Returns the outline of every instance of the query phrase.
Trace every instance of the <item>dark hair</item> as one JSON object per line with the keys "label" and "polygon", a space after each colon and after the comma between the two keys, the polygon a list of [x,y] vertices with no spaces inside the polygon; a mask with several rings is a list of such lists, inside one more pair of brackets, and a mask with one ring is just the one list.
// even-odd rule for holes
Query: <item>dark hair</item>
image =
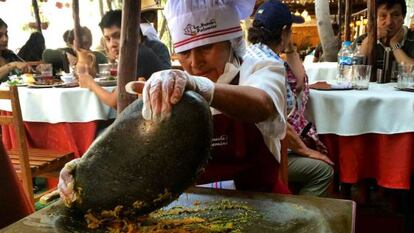
{"label": "dark hair", "polygon": [[113,10],[106,12],[104,16],[103,16],[99,25],[102,31],[105,28],[109,28],[113,26],[117,26],[117,27],[121,28],[122,16],[122,11],[120,10]]}
{"label": "dark hair", "polygon": [[8,26],[0,17],[0,27],[6,27],[7,29]]}
{"label": "dark hair", "polygon": [[395,5],[399,4],[401,7],[404,18],[405,17],[407,12],[407,8],[405,0],[376,0],[376,10],[378,10],[378,9],[381,5],[385,5],[386,9],[390,9]]}
{"label": "dark hair", "polygon": [[71,42],[69,39],[69,35],[71,32],[71,30],[66,30],[63,35],[63,39],[66,44],[70,44]]}
{"label": "dark hair", "polygon": [[42,60],[42,54],[45,49],[45,40],[41,32],[33,32],[30,36],[26,43],[24,44],[20,50],[19,49],[18,55],[26,61],[38,61]]}
{"label": "dark hair", "polygon": [[[254,44],[258,43],[262,43],[268,46],[275,45],[279,44],[281,42],[281,38],[283,27],[272,30],[267,29],[263,26],[262,22],[255,20],[254,20],[252,25],[253,26],[248,29],[248,41]],[[286,25],[291,28],[291,23],[290,25]]]}
{"label": "dark hair", "polygon": [[[80,30],[81,36],[81,40],[85,37],[91,41],[92,41],[92,34],[88,27],[81,27]],[[74,44],[75,34],[73,29],[71,30],[69,30],[69,32],[66,37],[67,41],[64,41],[68,44],[72,45]],[[90,48],[86,48],[84,49],[88,49]],[[83,42],[85,42],[86,41],[81,41]],[[65,34],[63,35],[65,36]],[[63,38],[65,39],[65,37]]]}

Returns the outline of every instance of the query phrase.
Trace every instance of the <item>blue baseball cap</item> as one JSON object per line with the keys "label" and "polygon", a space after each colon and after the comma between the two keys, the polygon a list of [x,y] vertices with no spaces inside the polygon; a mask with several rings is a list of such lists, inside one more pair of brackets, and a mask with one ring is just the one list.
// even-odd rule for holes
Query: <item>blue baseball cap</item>
{"label": "blue baseball cap", "polygon": [[286,25],[291,25],[289,24],[295,23],[300,24],[306,22],[302,16],[296,16],[291,13],[287,5],[279,1],[275,0],[269,0],[261,5],[257,10],[255,16],[255,20],[261,22],[265,28],[269,30],[273,30],[281,28]]}

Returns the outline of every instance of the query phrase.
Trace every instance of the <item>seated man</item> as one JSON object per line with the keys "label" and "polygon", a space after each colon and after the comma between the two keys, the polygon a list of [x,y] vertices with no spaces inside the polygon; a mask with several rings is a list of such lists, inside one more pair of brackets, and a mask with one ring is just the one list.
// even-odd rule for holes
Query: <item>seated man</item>
{"label": "seated man", "polygon": [[[122,14],[121,10],[114,10],[106,13],[103,17],[99,25],[101,27],[109,53],[114,54],[118,59],[120,47],[121,24]],[[155,72],[171,68],[162,62],[160,57],[151,48],[147,47],[144,43],[140,43],[139,46],[138,60],[136,77],[142,77],[147,79]],[[80,75],[79,80],[80,86],[87,88],[96,93],[100,100],[111,107],[116,108],[117,102],[117,89],[113,92],[109,92],[98,85],[90,75]]]}
{"label": "seated man", "polygon": [[[403,24],[406,13],[407,12],[405,0],[396,0],[392,1],[386,0],[376,0],[377,26],[377,44],[375,48],[377,63],[377,68],[382,69],[384,62],[384,53],[386,50],[390,50],[390,65],[394,60],[399,63],[414,64],[414,31],[408,30]],[[363,55],[368,55],[368,40],[365,34],[355,40],[356,44],[361,44],[360,50]]]}

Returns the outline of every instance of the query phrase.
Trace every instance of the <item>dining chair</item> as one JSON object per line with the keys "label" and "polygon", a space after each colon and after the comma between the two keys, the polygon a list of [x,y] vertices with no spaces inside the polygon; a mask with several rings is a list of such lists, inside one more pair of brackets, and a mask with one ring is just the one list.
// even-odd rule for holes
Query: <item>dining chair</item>
{"label": "dining chair", "polygon": [[33,203],[36,200],[41,197],[33,194],[33,188],[32,177],[40,176],[47,177],[58,177],[59,172],[65,164],[74,158],[74,152],[66,152],[56,151],[48,149],[30,148],[27,143],[25,128],[22,116],[18,93],[18,89],[16,86],[12,86],[7,90],[0,90],[0,99],[10,99],[12,110],[12,115],[0,115],[0,124],[12,126],[15,132],[14,137],[16,144],[15,148],[6,151],[8,154],[16,172],[21,180],[26,193]]}

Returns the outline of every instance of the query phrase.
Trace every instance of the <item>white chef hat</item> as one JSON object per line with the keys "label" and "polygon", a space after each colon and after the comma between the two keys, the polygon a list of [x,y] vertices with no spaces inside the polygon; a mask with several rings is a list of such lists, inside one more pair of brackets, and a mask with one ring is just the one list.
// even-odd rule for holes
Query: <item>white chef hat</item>
{"label": "white chef hat", "polygon": [[240,26],[240,20],[249,17],[253,10],[255,4],[255,0],[168,0],[165,7],[164,13],[168,23],[175,50],[177,53],[208,44],[234,39],[243,35],[242,29]]}

